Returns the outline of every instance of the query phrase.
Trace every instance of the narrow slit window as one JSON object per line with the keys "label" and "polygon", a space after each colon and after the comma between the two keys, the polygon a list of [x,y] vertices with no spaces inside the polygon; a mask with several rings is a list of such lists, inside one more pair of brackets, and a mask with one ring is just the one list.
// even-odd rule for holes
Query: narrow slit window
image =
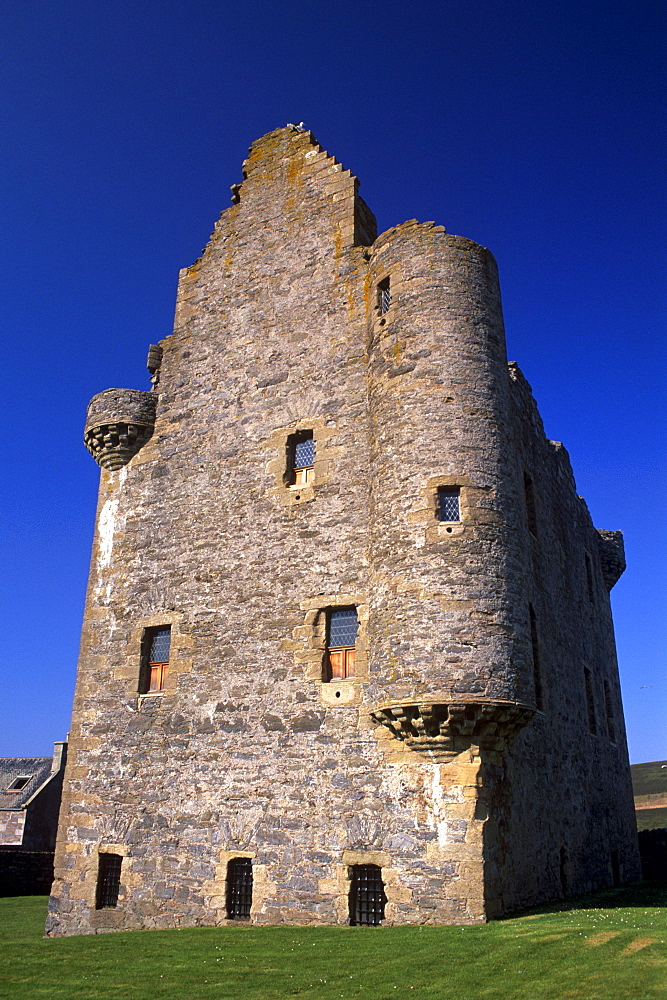
{"label": "narrow slit window", "polygon": [[604,680],[604,685],[605,707],[606,713],[607,731],[609,740],[614,743],[616,742],[616,737],[615,724],[610,686],[608,681]]}
{"label": "narrow slit window", "polygon": [[355,676],[356,642],[358,631],[358,615],[355,607],[329,609],[327,617],[327,631],[325,679],[329,681],[349,678]]}
{"label": "narrow slit window", "polygon": [[143,643],[144,649],[140,682],[140,693],[158,692],[164,690],[169,666],[171,630],[171,626],[161,626],[156,628],[146,629]]}
{"label": "narrow slit window", "polygon": [[588,726],[590,731],[593,735],[597,735],[597,728],[594,699],[593,694],[593,685],[591,672],[588,668],[584,668],[584,677],[587,715],[588,719]]}
{"label": "narrow slit window", "polygon": [[591,604],[595,604],[595,598],[594,581],[592,561],[588,553],[585,553],[585,558],[586,578],[588,598]]}
{"label": "narrow slit window", "polygon": [[437,517],[439,521],[448,522],[458,522],[461,520],[460,507],[460,488],[456,487],[444,487],[438,487],[437,496]]}
{"label": "narrow slit window", "polygon": [[229,861],[227,869],[227,879],[226,910],[228,919],[239,920],[249,920],[252,901],[253,878],[251,858],[236,858]]}
{"label": "narrow slit window", "polygon": [[118,900],[123,856],[111,853],[100,853],[99,858],[97,887],[96,896],[96,909],[116,908]]}
{"label": "narrow slit window", "polygon": [[349,907],[350,925],[355,926],[376,926],[380,925],[385,916],[385,908],[386,898],[381,868],[373,864],[362,864],[352,866],[350,872],[351,881],[349,899]]}
{"label": "narrow slit window", "polygon": [[288,464],[287,477],[289,484],[301,486],[312,482],[315,456],[315,443],[312,431],[303,431],[289,436],[288,441]]}
{"label": "narrow slit window", "polygon": [[536,708],[541,711],[543,708],[543,695],[541,669],[540,654],[535,611],[531,605],[529,605],[531,640],[533,668],[534,687]]}
{"label": "narrow slit window", "polygon": [[377,285],[377,306],[381,316],[387,313],[391,304],[390,277],[386,277]]}
{"label": "narrow slit window", "polygon": [[524,492],[527,522],[529,530],[533,536],[537,537],[537,517],[535,499],[535,493],[533,481],[530,475],[524,471]]}

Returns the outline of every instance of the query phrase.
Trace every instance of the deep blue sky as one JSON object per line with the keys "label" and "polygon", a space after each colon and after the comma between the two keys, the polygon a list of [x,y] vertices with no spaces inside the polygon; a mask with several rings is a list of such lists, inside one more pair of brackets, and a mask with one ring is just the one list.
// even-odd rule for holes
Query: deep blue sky
{"label": "deep blue sky", "polygon": [[500,266],[509,352],[532,384],[549,437],[564,441],[596,525],[625,531],[629,568],[612,593],[632,761],[667,759],[665,640],[665,317],[662,111],[664,31],[661,0],[420,0],[411,3],[332,0],[262,0],[243,4],[214,0],[23,0],[0,13],[0,137],[4,344],[2,362],[4,578],[0,755],[45,754],[68,730],[99,471],[81,443],[85,407],[92,394],[114,385],[147,389],[146,347],[171,331],[178,269],[196,260],[241,173],[241,163],[252,140],[286,122],[304,120],[327,150],[356,173],[381,230],[407,219],[434,220],[491,248]]}

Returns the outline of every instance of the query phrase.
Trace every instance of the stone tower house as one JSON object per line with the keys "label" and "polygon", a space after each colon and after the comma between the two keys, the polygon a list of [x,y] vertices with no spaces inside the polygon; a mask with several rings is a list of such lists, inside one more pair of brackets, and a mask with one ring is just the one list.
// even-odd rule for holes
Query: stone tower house
{"label": "stone tower house", "polygon": [[507,363],[496,265],[489,251],[432,223],[408,222],[379,235],[353,175],[318,145],[310,132],[287,126],[254,142],[242,178],[199,261],[181,272],[174,332],[148,354],[154,391],[107,390],[90,402],[85,439],[102,472],[48,931],[60,934],[126,928],[217,924],[242,918],[254,923],[443,923],[480,921],[530,905],[639,877],[634,815],[608,592],[624,568],[621,534],[596,530],[575,486],[566,450],[546,439],[529,387],[516,365]]}

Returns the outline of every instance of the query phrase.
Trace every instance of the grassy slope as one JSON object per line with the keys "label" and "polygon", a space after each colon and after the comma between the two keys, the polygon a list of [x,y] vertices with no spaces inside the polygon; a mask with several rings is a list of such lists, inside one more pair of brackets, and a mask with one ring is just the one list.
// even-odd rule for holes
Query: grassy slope
{"label": "grassy slope", "polygon": [[640,809],[636,810],[637,830],[659,829],[667,827],[667,807],[662,808],[648,809]]}
{"label": "grassy slope", "polygon": [[634,796],[662,793],[667,795],[667,765],[666,761],[658,761],[631,765],[631,772]]}
{"label": "grassy slope", "polygon": [[338,928],[236,927],[121,933],[52,940],[41,938],[46,906],[45,897],[0,899],[0,999],[7,1000],[189,1000],[278,1000],[295,997],[337,1000],[409,998],[413,1000],[616,1000],[667,998],[667,888],[642,887],[608,891],[575,902],[575,908],[539,913],[477,927]]}

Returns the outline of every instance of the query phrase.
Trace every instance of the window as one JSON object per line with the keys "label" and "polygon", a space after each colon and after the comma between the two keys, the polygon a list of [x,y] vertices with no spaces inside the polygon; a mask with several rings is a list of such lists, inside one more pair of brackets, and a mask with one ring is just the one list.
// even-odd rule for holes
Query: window
{"label": "window", "polygon": [[621,868],[619,858],[619,852],[613,849],[610,853],[610,863],[613,887],[620,887],[622,883],[621,872]]}
{"label": "window", "polygon": [[592,677],[591,672],[588,668],[584,668],[584,675],[587,715],[588,717],[588,726],[591,733],[597,735],[597,727],[593,691]]}
{"label": "window", "polygon": [[529,605],[531,639],[535,698],[535,703],[538,710],[543,710],[543,698],[541,676],[541,669],[537,630],[536,617],[533,607]]}
{"label": "window", "polygon": [[377,285],[377,307],[381,315],[387,314],[391,303],[390,278],[386,277]]}
{"label": "window", "polygon": [[615,725],[612,703],[611,692],[609,682],[605,679],[604,686],[605,706],[608,738],[612,742],[616,742]]}
{"label": "window", "polygon": [[350,872],[351,882],[349,898],[349,909],[350,925],[355,926],[378,926],[384,918],[386,898],[380,867],[373,864],[352,865]]}
{"label": "window", "polygon": [[529,530],[536,538],[537,534],[537,519],[534,486],[531,476],[526,472],[524,472],[524,492],[527,520]]}
{"label": "window", "polygon": [[312,482],[315,453],[315,444],[312,431],[308,430],[291,435],[288,439],[288,460],[287,479],[289,484],[301,486]]}
{"label": "window", "polygon": [[356,607],[330,609],[327,616],[327,633],[325,667],[325,680],[329,681],[354,677],[356,653],[355,646],[358,629],[358,617]]}
{"label": "window", "polygon": [[229,861],[227,869],[227,879],[226,910],[228,919],[235,919],[240,920],[249,919],[252,900],[253,877],[251,858],[236,858]]}
{"label": "window", "polygon": [[122,862],[122,856],[111,853],[99,853],[99,861],[96,900],[96,909],[113,908],[117,906],[119,893]]}
{"label": "window", "polygon": [[587,584],[587,591],[589,600],[593,605],[595,602],[594,581],[592,561],[588,553],[585,553],[586,580]]}
{"label": "window", "polygon": [[569,895],[569,853],[567,847],[561,846],[559,854],[559,868],[562,896],[566,899]]}
{"label": "window", "polygon": [[27,776],[23,775],[15,778],[8,787],[6,791],[19,791],[23,789],[28,783],[31,779],[32,775]]}
{"label": "window", "polygon": [[158,626],[160,627],[145,629],[143,644],[142,668],[140,680],[140,693],[158,692],[164,690],[169,665],[171,626]]}
{"label": "window", "polygon": [[457,487],[449,487],[443,486],[438,488],[437,495],[437,517],[439,521],[454,522],[460,521],[460,489]]}

